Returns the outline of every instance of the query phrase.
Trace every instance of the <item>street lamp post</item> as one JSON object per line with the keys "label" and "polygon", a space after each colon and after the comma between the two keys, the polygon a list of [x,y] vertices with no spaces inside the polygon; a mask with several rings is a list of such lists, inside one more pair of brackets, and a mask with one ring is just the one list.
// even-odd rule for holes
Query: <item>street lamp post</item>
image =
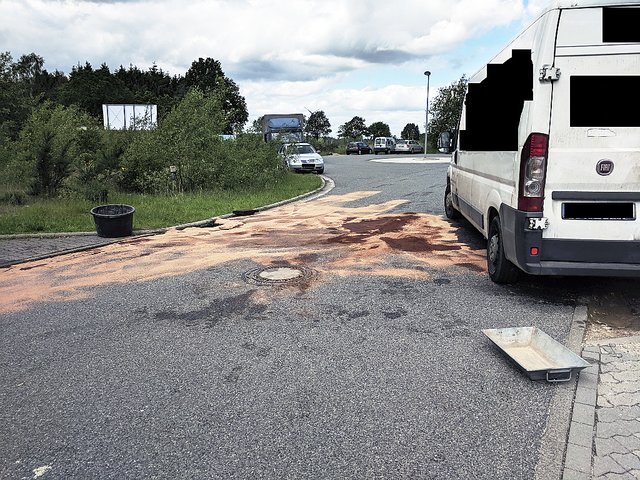
{"label": "street lamp post", "polygon": [[426,112],[425,134],[424,149],[424,157],[426,158],[427,154],[427,150],[428,130],[429,106],[429,83],[431,72],[426,70],[423,74],[427,76],[427,89]]}

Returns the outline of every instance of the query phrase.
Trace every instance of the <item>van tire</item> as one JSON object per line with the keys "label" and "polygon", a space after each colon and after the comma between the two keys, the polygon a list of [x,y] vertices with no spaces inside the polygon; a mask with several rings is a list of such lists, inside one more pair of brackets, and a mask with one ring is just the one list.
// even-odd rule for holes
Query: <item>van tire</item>
{"label": "van tire", "polygon": [[517,281],[519,275],[519,271],[517,267],[507,259],[504,253],[502,231],[500,221],[500,217],[496,215],[491,221],[487,243],[487,266],[490,278],[494,283],[503,284],[513,283]]}
{"label": "van tire", "polygon": [[452,199],[452,195],[450,185],[448,182],[445,190],[444,203],[445,214],[448,219],[455,220],[460,218],[460,212],[454,207]]}

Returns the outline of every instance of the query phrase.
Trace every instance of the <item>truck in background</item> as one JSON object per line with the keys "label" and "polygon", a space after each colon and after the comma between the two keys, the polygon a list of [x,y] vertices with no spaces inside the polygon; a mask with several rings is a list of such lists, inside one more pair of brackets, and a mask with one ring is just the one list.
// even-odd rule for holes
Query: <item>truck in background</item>
{"label": "truck in background", "polygon": [[304,141],[304,114],[269,114],[262,117],[263,138],[265,142],[276,141],[283,143],[295,143]]}

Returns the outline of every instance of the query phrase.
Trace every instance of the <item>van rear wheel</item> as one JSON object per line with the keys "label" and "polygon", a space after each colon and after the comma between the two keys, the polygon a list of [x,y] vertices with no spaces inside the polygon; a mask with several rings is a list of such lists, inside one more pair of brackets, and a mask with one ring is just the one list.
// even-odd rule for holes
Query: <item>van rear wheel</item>
{"label": "van rear wheel", "polygon": [[502,231],[499,217],[495,215],[490,224],[487,246],[487,265],[490,278],[496,283],[505,284],[516,282],[519,275],[519,271],[517,267],[507,259],[504,253]]}

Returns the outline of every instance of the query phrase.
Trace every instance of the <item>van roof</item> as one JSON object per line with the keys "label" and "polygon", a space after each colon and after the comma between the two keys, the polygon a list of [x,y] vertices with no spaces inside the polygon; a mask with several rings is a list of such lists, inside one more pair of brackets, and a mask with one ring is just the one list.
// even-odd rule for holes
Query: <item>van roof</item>
{"label": "van roof", "polygon": [[[550,0],[547,6],[536,18],[536,19],[520,32],[507,44],[507,48],[521,35],[534,25],[535,22],[552,10],[563,9],[575,9],[600,7],[623,6],[636,6],[640,7],[640,0]],[[472,79],[485,69],[486,64],[473,74],[470,78]],[[487,64],[493,63],[500,52],[488,60]]]}
{"label": "van roof", "polygon": [[545,11],[555,9],[579,8],[590,7],[621,6],[636,5],[640,5],[640,0],[552,0]]}

